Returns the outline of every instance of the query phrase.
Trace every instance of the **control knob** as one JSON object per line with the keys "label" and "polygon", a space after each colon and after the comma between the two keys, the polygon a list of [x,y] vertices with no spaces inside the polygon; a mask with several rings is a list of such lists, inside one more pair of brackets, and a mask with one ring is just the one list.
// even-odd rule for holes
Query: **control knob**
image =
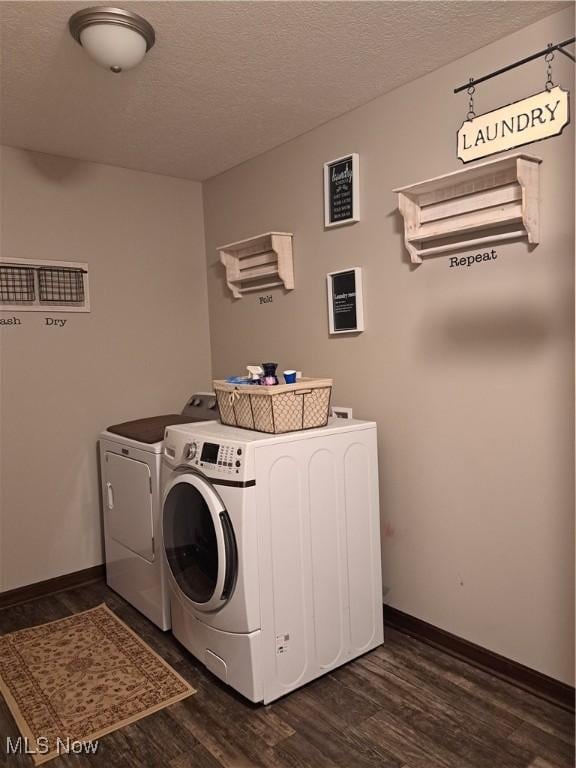
{"label": "control knob", "polygon": [[191,442],[193,443],[189,444],[187,449],[186,456],[187,459],[192,460],[196,457],[198,451],[198,447],[196,442]]}

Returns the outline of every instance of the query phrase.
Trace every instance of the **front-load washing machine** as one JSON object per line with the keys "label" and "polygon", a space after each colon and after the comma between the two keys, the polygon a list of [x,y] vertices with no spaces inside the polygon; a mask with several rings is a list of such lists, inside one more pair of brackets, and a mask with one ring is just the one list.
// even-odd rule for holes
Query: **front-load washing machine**
{"label": "front-load washing machine", "polygon": [[212,423],[167,427],[162,468],[163,501],[162,524],[163,547],[168,569],[173,634],[176,638],[214,674],[252,701],[267,703],[383,643],[378,477],[376,424],[372,422],[331,420],[326,427],[281,435],[268,435]]}
{"label": "front-load washing machine", "polygon": [[180,422],[189,423],[216,419],[218,413],[214,393],[196,393],[188,400],[181,414],[162,415],[113,425],[101,434],[99,441],[107,584],[164,631],[170,628],[170,608],[165,564],[160,547],[160,519],[161,509],[160,470],[164,431],[167,425]]}

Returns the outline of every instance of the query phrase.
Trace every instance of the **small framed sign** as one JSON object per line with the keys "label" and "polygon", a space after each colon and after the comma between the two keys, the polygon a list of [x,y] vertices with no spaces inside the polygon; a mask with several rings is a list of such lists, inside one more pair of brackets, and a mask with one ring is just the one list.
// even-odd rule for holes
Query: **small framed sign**
{"label": "small framed sign", "polygon": [[336,159],[324,164],[324,219],[325,227],[333,227],[353,223],[360,220],[359,199],[359,155],[354,153]]}
{"label": "small framed sign", "polygon": [[364,331],[364,317],[362,283],[362,268],[352,268],[335,272],[328,273],[327,278],[328,307],[329,317],[329,334],[354,333]]}

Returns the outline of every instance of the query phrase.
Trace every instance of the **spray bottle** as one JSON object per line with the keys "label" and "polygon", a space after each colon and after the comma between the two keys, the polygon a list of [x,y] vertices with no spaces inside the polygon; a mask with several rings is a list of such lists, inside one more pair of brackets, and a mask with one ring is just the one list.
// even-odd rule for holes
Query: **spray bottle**
{"label": "spray bottle", "polygon": [[262,367],[258,366],[248,365],[247,368],[251,378],[251,384],[258,384],[258,385],[262,383],[262,376],[264,372]]}

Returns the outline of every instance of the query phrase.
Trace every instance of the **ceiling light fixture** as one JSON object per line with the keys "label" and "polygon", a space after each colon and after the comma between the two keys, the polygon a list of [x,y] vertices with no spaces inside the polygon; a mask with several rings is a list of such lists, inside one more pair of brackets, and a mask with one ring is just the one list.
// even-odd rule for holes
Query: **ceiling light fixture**
{"label": "ceiling light fixture", "polygon": [[99,6],[81,10],[73,14],[68,21],[71,35],[86,51],[95,62],[115,73],[133,68],[142,61],[147,51],[151,49],[155,41],[155,31],[150,23],[137,14],[117,8]]}

